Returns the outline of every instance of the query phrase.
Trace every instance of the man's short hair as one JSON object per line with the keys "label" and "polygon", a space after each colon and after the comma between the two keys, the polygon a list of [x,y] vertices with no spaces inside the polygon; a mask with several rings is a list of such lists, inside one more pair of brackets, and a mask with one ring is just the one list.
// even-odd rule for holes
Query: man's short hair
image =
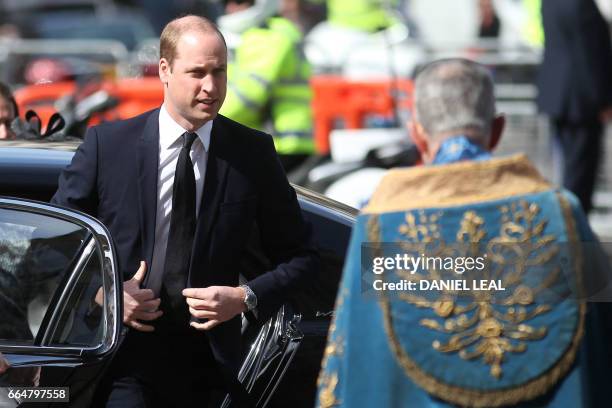
{"label": "man's short hair", "polygon": [[483,137],[488,137],[490,130],[491,123],[495,115],[495,101],[492,77],[488,70],[480,64],[464,59],[446,59],[433,62],[420,71],[415,79],[415,118],[431,137],[452,132],[472,131]]}
{"label": "man's short hair", "polygon": [[0,82],[0,98],[4,99],[5,100],[12,106],[13,112],[14,117],[18,117],[19,113],[18,106],[9,86],[2,82]]}
{"label": "man's short hair", "polygon": [[194,31],[205,33],[213,33],[218,35],[227,48],[225,39],[216,25],[212,22],[204,17],[193,15],[186,16],[177,18],[169,22],[164,28],[160,37],[160,58],[166,59],[171,68],[176,57],[176,52],[177,44],[182,35],[187,32]]}

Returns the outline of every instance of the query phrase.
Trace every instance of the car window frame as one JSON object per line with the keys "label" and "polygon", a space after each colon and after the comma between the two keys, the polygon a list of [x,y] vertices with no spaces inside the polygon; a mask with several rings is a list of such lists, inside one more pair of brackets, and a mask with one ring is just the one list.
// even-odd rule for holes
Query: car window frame
{"label": "car window frame", "polygon": [[[59,298],[54,294],[53,299],[57,299],[56,304],[50,304],[39,330],[44,330],[41,344],[21,345],[0,344],[0,351],[7,353],[73,357],[90,356],[101,356],[113,351],[118,345],[122,327],[122,319],[117,318],[122,310],[122,279],[118,276],[114,244],[107,229],[98,221],[84,213],[49,204],[31,200],[0,196],[0,207],[18,211],[25,211],[66,221],[80,226],[87,229],[90,233],[89,240],[95,244],[92,251],[85,259],[79,261],[72,270],[67,280],[68,284],[62,289]],[[57,327],[62,311],[91,256],[97,253],[103,258],[100,263],[102,267],[102,280],[104,288],[104,306],[103,314],[104,333],[102,342],[94,347],[56,346],[45,345],[45,338],[48,343]],[[52,317],[47,319],[49,312]]]}

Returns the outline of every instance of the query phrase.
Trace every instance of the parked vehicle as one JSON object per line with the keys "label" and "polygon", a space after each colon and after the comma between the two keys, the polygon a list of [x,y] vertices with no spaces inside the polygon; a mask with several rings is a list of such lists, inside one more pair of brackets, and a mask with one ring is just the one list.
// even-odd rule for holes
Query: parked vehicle
{"label": "parked vehicle", "polygon": [[[20,198],[0,198],[0,350],[13,366],[0,377],[0,406],[20,406],[20,398],[7,398],[7,386],[68,387],[70,407],[86,407],[90,405],[96,385],[120,344],[123,335],[121,298],[122,284],[117,268],[112,239],[105,227],[93,218],[78,212],[31,200],[47,201],[56,189],[58,174],[70,161],[78,144],[71,141],[62,143],[18,141],[3,141],[0,145],[0,195]],[[245,322],[243,329],[245,356],[239,378],[260,407],[313,407],[316,391],[316,382],[345,255],[356,210],[296,186],[303,214],[313,227],[314,238],[321,254],[323,266],[318,272],[315,285],[286,304],[269,322]],[[254,238],[245,259],[244,275],[245,279],[267,261]],[[104,292],[104,307],[93,307],[91,300],[100,286]],[[15,303],[15,294],[25,294]]]}

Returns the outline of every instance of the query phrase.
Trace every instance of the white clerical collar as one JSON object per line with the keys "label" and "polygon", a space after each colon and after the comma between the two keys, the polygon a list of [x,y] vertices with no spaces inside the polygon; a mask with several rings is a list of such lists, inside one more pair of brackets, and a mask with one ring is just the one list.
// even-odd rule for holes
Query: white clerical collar
{"label": "white clerical collar", "polygon": [[[160,145],[160,149],[167,149],[177,141],[187,130],[178,124],[169,114],[164,104],[162,104],[159,114],[159,123]],[[205,124],[195,131],[202,143],[206,152],[209,150],[213,120],[209,120]]]}

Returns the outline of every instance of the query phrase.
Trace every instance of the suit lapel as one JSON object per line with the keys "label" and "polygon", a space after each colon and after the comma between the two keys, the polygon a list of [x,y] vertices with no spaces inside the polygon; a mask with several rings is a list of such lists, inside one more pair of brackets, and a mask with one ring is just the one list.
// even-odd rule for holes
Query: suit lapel
{"label": "suit lapel", "polygon": [[[227,175],[229,166],[226,158],[228,152],[227,137],[224,137],[225,129],[220,119],[214,119],[211,135],[211,139],[207,162],[204,186],[202,194],[201,204],[198,216],[193,249],[192,250],[192,255],[209,245],[211,230],[216,218],[221,199],[225,190]],[[193,267],[196,256],[192,256],[190,271]]]}
{"label": "suit lapel", "polygon": [[159,109],[150,115],[147,121],[143,132],[140,138],[137,150],[138,180],[138,194],[140,206],[140,221],[143,255],[149,268],[152,262],[157,206],[157,193],[159,158]]}

